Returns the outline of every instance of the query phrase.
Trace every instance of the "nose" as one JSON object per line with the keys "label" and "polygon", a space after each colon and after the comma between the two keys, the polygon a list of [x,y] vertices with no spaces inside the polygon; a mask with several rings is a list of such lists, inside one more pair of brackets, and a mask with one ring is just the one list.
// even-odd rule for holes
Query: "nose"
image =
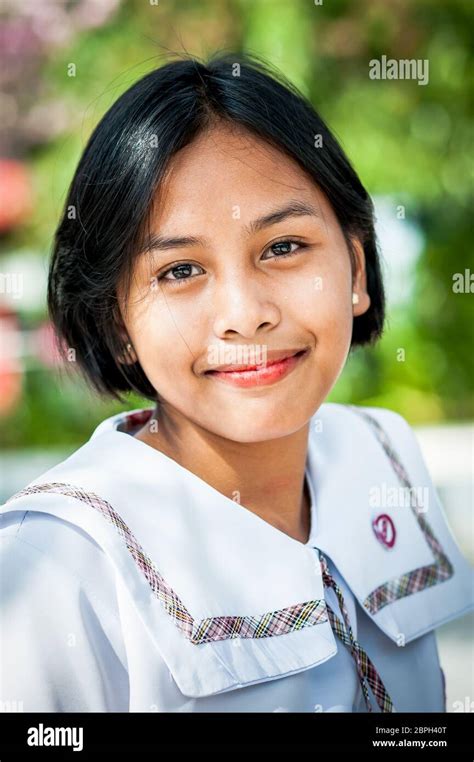
{"label": "nose", "polygon": [[280,311],[269,289],[265,288],[260,279],[254,278],[246,272],[235,273],[235,269],[228,277],[222,278],[216,286],[212,299],[214,311],[214,334],[222,339],[236,333],[248,339],[254,338],[258,330],[270,330],[278,324],[281,318]]}

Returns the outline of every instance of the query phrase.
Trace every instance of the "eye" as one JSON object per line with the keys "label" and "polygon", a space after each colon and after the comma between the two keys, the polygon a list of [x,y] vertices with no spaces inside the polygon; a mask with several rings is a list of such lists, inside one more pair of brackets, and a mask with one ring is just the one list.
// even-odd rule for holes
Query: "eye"
{"label": "eye", "polygon": [[[189,262],[182,262],[171,266],[164,272],[155,276],[156,281],[165,283],[172,286],[179,286],[184,284],[196,276],[191,273],[193,268],[203,271],[201,267]],[[280,259],[296,255],[299,251],[307,247],[307,244],[290,239],[286,239],[272,243],[264,252],[272,251],[275,259]]]}
{"label": "eye", "polygon": [[288,257],[295,255],[300,250],[306,247],[306,245],[300,242],[289,239],[278,241],[272,244],[267,248],[266,252],[271,251],[275,254],[277,259]]}
{"label": "eye", "polygon": [[[180,285],[195,276],[192,273],[192,268],[203,269],[191,263],[180,263],[175,265],[174,265],[162,273],[156,276],[156,280],[160,281],[164,281],[168,284],[176,285]],[[170,274],[175,274],[176,277],[166,277]]]}

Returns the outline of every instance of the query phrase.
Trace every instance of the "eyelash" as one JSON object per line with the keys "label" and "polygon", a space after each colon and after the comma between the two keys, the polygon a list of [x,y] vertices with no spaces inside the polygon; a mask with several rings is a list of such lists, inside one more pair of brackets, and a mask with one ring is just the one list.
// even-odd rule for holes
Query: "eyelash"
{"label": "eyelash", "polygon": [[[190,262],[182,262],[168,268],[167,270],[162,273],[154,277],[159,282],[163,282],[174,285],[172,287],[183,285],[198,276],[190,276],[181,278],[168,279],[164,276],[181,266],[185,266],[198,267]],[[298,250],[277,255],[274,259],[281,259],[291,257],[297,255],[299,251],[305,249],[309,245],[293,239],[283,239],[274,242],[265,250],[264,254],[273,247],[283,243],[294,244],[298,246]]]}

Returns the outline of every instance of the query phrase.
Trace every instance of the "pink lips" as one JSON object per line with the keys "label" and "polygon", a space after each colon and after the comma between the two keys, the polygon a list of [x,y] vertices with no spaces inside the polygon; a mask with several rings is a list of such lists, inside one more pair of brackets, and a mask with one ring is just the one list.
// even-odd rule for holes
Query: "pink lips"
{"label": "pink lips", "polygon": [[281,379],[289,374],[307,354],[307,350],[304,350],[291,357],[269,363],[263,367],[253,369],[233,371],[208,371],[206,375],[229,384],[242,388],[246,388],[271,384]]}

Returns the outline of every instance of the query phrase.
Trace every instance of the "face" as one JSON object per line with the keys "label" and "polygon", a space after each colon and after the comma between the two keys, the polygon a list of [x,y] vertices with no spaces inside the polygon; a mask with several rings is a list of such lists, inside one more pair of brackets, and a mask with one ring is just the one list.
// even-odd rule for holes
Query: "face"
{"label": "face", "polygon": [[[341,228],[327,199],[295,161],[266,143],[242,131],[219,127],[201,136],[174,156],[169,172],[157,198],[151,224],[156,248],[137,257],[128,299],[119,288],[119,302],[124,326],[134,349],[127,360],[138,360],[162,403],[159,414],[169,416],[177,427],[184,420],[231,441],[252,443],[288,435],[303,427],[324,401],[341,372],[349,352],[353,317],[366,311],[370,304],[366,289],[364,254],[356,242],[356,267],[352,273],[349,252]],[[352,303],[353,290],[360,296],[358,305]],[[230,366],[258,368],[238,372]]]}

